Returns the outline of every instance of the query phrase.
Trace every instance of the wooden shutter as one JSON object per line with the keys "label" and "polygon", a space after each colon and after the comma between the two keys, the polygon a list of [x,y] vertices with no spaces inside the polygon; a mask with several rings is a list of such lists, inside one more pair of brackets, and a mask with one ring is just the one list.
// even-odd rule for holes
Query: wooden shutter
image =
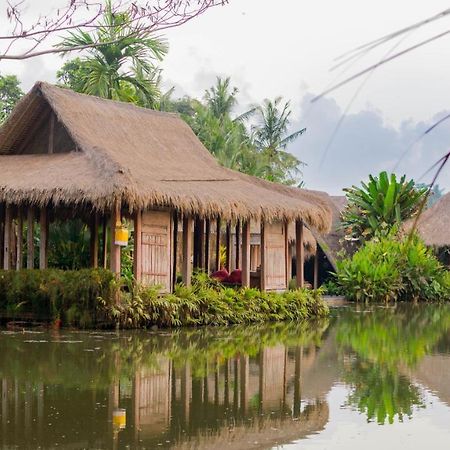
{"label": "wooden shutter", "polygon": [[171,217],[170,212],[160,211],[148,211],[143,213],[142,222],[142,283],[145,285],[161,285],[161,292],[171,292]]}
{"label": "wooden shutter", "polygon": [[271,224],[267,223],[264,226],[264,250],[265,254],[264,261],[264,286],[265,290],[270,291],[270,290],[279,291],[286,290],[286,241],[285,236],[286,228],[282,222],[276,222]]}

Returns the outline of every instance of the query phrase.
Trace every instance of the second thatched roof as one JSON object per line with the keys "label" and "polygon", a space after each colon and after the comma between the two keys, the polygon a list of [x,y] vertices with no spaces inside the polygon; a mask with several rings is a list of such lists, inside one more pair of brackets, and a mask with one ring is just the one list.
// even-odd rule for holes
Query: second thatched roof
{"label": "second thatched roof", "polygon": [[[447,193],[442,197],[431,207],[423,212],[420,217],[417,224],[417,232],[428,246],[441,247],[445,247],[450,246],[450,193]],[[410,231],[415,220],[411,220],[406,223],[405,230]]]}
{"label": "second thatched roof", "polygon": [[[331,223],[331,215],[328,205],[317,195],[307,190],[281,186],[221,167],[200,142],[187,124],[176,115],[158,112],[123,103],[80,94],[39,81],[19,103],[6,123],[0,130],[0,202],[12,203],[53,204],[88,204],[100,210],[111,208],[114,202],[119,200],[131,210],[159,206],[173,207],[185,213],[194,213],[206,217],[221,216],[226,219],[246,218],[271,220],[291,220],[300,219],[319,230],[327,231]],[[34,123],[52,114],[56,116],[57,124],[62,130],[58,136],[60,147],[55,154],[48,154],[44,151],[30,152],[27,143],[34,141]]]}

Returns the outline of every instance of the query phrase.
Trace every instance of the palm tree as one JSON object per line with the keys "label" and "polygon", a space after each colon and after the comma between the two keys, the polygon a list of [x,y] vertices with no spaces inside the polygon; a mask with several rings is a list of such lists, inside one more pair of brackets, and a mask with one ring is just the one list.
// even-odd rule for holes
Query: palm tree
{"label": "palm tree", "polygon": [[156,63],[162,60],[168,49],[166,41],[141,28],[139,24],[132,21],[128,13],[117,13],[112,11],[111,0],[107,0],[100,25],[91,33],[80,30],[72,33],[61,42],[60,46],[75,48],[101,42],[105,44],[86,50],[87,56],[78,60],[77,75],[77,89],[81,92],[105,98],[138,103],[142,106],[153,107],[157,105],[160,94],[159,87],[160,75]]}
{"label": "palm tree", "polygon": [[254,142],[259,151],[267,158],[268,170],[267,178],[273,181],[283,182],[289,184],[295,184],[296,176],[300,173],[299,167],[302,163],[293,155],[285,150],[288,144],[294,141],[302,134],[306,131],[306,127],[289,134],[287,132],[290,123],[289,119],[291,114],[290,106],[290,102],[286,102],[281,106],[282,98],[278,97],[273,101],[266,99],[261,106],[257,108],[258,118],[258,124],[253,129]]}
{"label": "palm tree", "polygon": [[237,102],[236,97],[238,90],[236,87],[230,88],[230,77],[223,79],[221,77],[217,77],[217,84],[206,91],[205,96],[206,105],[213,116],[220,120],[230,116],[234,107],[235,107]]}

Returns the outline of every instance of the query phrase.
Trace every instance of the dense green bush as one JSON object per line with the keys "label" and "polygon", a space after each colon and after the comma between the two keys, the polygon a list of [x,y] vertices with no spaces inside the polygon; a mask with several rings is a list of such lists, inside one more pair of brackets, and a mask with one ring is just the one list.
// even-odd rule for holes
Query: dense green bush
{"label": "dense green bush", "polygon": [[118,284],[113,274],[109,271],[101,269],[87,269],[76,271],[65,271],[54,269],[39,270],[0,271],[0,311],[12,318],[21,318],[30,316],[39,320],[51,320],[60,319],[65,323],[84,326],[90,326],[102,319],[103,313],[98,298],[105,298],[112,299],[117,298]]}
{"label": "dense green bush", "polygon": [[115,321],[124,327],[138,327],[149,323],[164,327],[212,325],[223,325],[269,321],[301,320],[310,317],[320,317],[328,315],[328,308],[322,299],[322,290],[315,291],[303,289],[279,293],[262,292],[256,289],[245,288],[241,289],[226,287],[202,273],[198,273],[193,278],[192,286],[188,287],[181,284],[177,285],[173,293],[161,296],[156,287],[135,287],[128,292],[123,293],[120,303],[104,304],[109,314],[110,320]]}
{"label": "dense green bush", "polygon": [[385,237],[378,240],[374,240],[366,243],[352,257],[338,262],[337,272],[338,282],[344,289],[346,295],[350,300],[363,301],[380,301],[401,300],[412,301],[421,300],[425,301],[446,300],[450,299],[450,274],[438,261],[431,250],[416,236],[411,241],[393,237]]}
{"label": "dense green bush", "polygon": [[157,287],[142,287],[124,279],[125,285],[121,285],[109,270],[94,270],[66,271],[49,269],[45,270],[0,271],[0,312],[5,313],[11,318],[25,318],[29,315],[36,319],[47,320],[61,319],[63,324],[85,327],[95,326],[119,326],[125,328],[135,328],[154,325],[165,327],[208,325],[221,325],[269,321],[296,320],[312,317],[327,315],[328,309],[321,297],[321,291],[296,290],[283,293],[264,293],[254,289],[236,289],[225,287],[202,273],[196,274],[193,278],[192,286],[177,285],[173,294],[160,295]]}

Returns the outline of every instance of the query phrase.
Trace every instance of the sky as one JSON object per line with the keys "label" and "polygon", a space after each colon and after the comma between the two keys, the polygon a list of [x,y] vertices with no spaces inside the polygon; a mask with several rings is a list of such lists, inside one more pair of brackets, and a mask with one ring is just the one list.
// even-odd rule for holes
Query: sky
{"label": "sky", "polygon": [[[422,181],[430,181],[430,174],[423,177],[428,168],[450,147],[450,121],[440,126],[417,144],[412,145],[420,134],[437,119],[450,112],[449,96],[450,88],[450,37],[445,37],[411,53],[375,71],[357,96],[335,136],[331,139],[334,129],[358,88],[362,80],[335,91],[316,103],[311,103],[311,99],[332,83],[337,74],[329,71],[336,57],[359,45],[437,13],[449,7],[448,1],[438,0],[427,2],[400,0],[379,0],[375,2],[356,0],[313,0],[231,0],[227,6],[211,9],[202,16],[183,26],[165,33],[171,49],[163,64],[163,78],[165,87],[175,86],[177,95],[201,96],[214,82],[217,76],[230,76],[234,86],[239,87],[239,101],[243,108],[267,98],[283,97],[292,103],[291,131],[305,127],[308,131],[288,148],[305,163],[302,170],[306,187],[338,194],[342,188],[357,184],[369,174],[396,168],[397,173]],[[62,63],[60,56],[46,56],[22,62],[0,62],[0,73],[16,73],[23,82],[23,89],[29,89],[36,80],[55,81],[55,73]],[[396,52],[450,28],[450,16],[409,35],[400,42],[394,42],[359,60],[341,76],[350,75],[388,55],[395,43]],[[446,168],[438,181],[446,190],[450,190],[450,168]],[[62,0],[40,0],[32,5],[44,10]],[[2,14],[0,18],[0,28],[7,25]],[[0,10],[4,9],[7,0],[0,0]],[[399,158],[407,150],[407,154],[398,165]]]}

